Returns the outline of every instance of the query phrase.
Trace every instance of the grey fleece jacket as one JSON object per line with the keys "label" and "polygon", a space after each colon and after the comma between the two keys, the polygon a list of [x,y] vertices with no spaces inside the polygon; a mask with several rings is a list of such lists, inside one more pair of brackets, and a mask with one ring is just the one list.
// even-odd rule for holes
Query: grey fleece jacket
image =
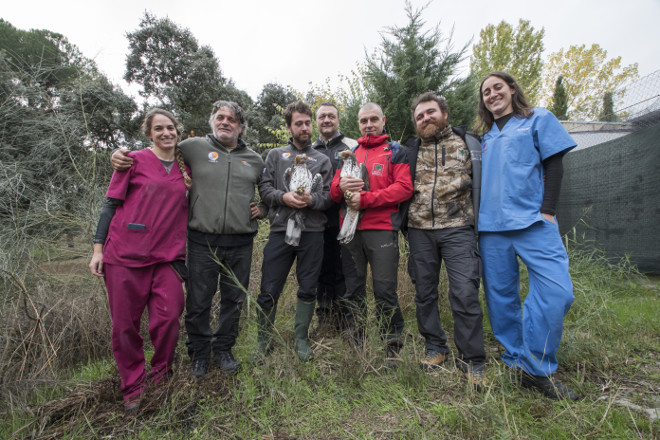
{"label": "grey fleece jacket", "polygon": [[321,174],[323,181],[322,191],[312,194],[312,202],[309,207],[303,208],[304,220],[304,231],[324,231],[327,220],[324,211],[333,204],[329,194],[330,185],[332,178],[332,166],[328,157],[312,148],[310,143],[303,150],[298,150],[292,143],[291,138],[288,145],[273,149],[268,153],[262,178],[258,186],[262,201],[269,207],[268,215],[270,223],[270,229],[274,232],[285,231],[287,222],[292,209],[283,202],[283,195],[289,191],[284,180],[284,175],[287,168],[291,167],[297,154],[304,154],[308,155],[307,167],[313,175]]}

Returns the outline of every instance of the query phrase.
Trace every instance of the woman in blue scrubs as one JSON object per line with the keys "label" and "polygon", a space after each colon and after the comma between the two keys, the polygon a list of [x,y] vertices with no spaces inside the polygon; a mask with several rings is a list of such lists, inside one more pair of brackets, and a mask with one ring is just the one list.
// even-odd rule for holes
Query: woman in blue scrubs
{"label": "woman in blue scrubs", "polygon": [[[553,114],[542,108],[531,108],[522,90],[511,75],[505,72],[492,72],[481,82],[478,112],[482,131],[482,186],[478,228],[480,232],[479,245],[483,263],[486,300],[493,333],[506,349],[501,358],[515,372],[516,382],[523,386],[538,389],[551,398],[577,400],[579,395],[552,376],[557,368],[556,356],[562,336],[563,320],[574,299],[572,285],[568,270],[568,259],[554,216],[562,178],[562,156],[576,145]],[[527,266],[529,277],[529,292],[522,305],[519,290],[520,280],[518,258]]]}

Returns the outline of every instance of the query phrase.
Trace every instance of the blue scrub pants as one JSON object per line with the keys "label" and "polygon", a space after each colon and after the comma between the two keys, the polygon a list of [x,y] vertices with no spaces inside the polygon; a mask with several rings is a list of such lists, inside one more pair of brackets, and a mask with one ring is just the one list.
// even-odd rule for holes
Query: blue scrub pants
{"label": "blue scrub pants", "polygon": [[[489,316],[494,335],[506,349],[501,358],[510,368],[523,368],[526,372],[538,376],[549,376],[557,370],[556,354],[561,341],[564,317],[570,308],[574,298],[568,268],[568,258],[556,224],[543,219],[522,230],[494,232],[480,232],[479,246],[483,265],[485,294]],[[521,307],[519,266],[517,256],[527,266],[529,277],[529,292]]]}

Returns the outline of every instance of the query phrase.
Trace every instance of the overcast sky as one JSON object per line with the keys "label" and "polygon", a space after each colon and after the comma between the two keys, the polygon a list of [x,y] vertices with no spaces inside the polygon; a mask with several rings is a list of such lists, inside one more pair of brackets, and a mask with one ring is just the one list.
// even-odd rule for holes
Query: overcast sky
{"label": "overcast sky", "polygon": [[[337,0],[333,1],[247,0],[201,2],[193,0],[130,1],[16,0],[3,2],[0,17],[21,29],[46,29],[63,34],[89,58],[95,59],[101,71],[135,97],[137,88],[128,86],[122,79],[128,47],[126,33],[136,30],[146,10],[160,17],[168,17],[179,25],[190,29],[201,45],[212,46],[224,75],[233,79],[236,85],[256,98],[266,83],[273,82],[291,86],[302,92],[309,90],[309,82],[320,85],[329,77],[334,85],[339,74],[348,75],[358,62],[377,47],[386,28],[393,25],[402,26],[407,23],[403,0]],[[621,56],[624,65],[639,63],[640,77],[660,69],[660,46],[658,42],[657,23],[660,18],[660,0],[610,0],[506,1],[432,0],[423,15],[427,28],[438,23],[446,37],[454,27],[453,40],[455,47],[460,47],[472,40],[477,42],[481,28],[505,20],[515,26],[520,18],[530,20],[535,29],[545,28],[545,55],[571,45],[599,43],[608,53],[608,57]],[[427,1],[411,0],[417,8]]]}

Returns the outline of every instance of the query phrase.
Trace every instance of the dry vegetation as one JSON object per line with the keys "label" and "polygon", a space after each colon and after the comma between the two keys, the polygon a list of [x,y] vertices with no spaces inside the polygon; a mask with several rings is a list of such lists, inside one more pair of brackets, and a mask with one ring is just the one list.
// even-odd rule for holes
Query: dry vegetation
{"label": "dry vegetation", "polygon": [[[254,309],[266,231],[262,228],[255,247],[254,266],[241,332],[234,354],[244,364],[240,374],[227,378],[214,369],[201,381],[196,381],[187,373],[188,361],[182,335],[175,362],[175,374],[165,386],[149,389],[144,404],[136,418],[124,416],[118,377],[110,351],[110,324],[103,284],[87,273],[88,244],[76,241],[74,247],[52,247],[22,272],[3,272],[1,369],[2,391],[0,438],[238,438],[288,439],[301,438],[587,438],[655,438],[658,434],[657,408],[660,403],[660,331],[658,327],[658,285],[625,264],[609,265],[596,253],[572,254],[572,269],[577,299],[567,321],[559,376],[585,396],[579,403],[552,402],[531,391],[519,389],[510,384],[507,372],[497,360],[500,349],[485,322],[490,386],[482,394],[471,390],[456,368],[451,367],[432,375],[423,373],[416,364],[424,349],[414,321],[414,288],[405,272],[406,250],[403,243],[399,276],[400,301],[406,320],[406,340],[401,367],[394,373],[384,368],[382,347],[373,324],[363,351],[353,351],[336,335],[327,335],[314,341],[315,361],[307,364],[297,363],[293,349],[293,315],[295,304],[295,278],[291,276],[283,294],[276,327],[278,335],[275,351],[262,366],[247,364],[256,340]],[[452,329],[446,295],[440,305],[445,328]],[[448,289],[445,277],[439,289]]]}

